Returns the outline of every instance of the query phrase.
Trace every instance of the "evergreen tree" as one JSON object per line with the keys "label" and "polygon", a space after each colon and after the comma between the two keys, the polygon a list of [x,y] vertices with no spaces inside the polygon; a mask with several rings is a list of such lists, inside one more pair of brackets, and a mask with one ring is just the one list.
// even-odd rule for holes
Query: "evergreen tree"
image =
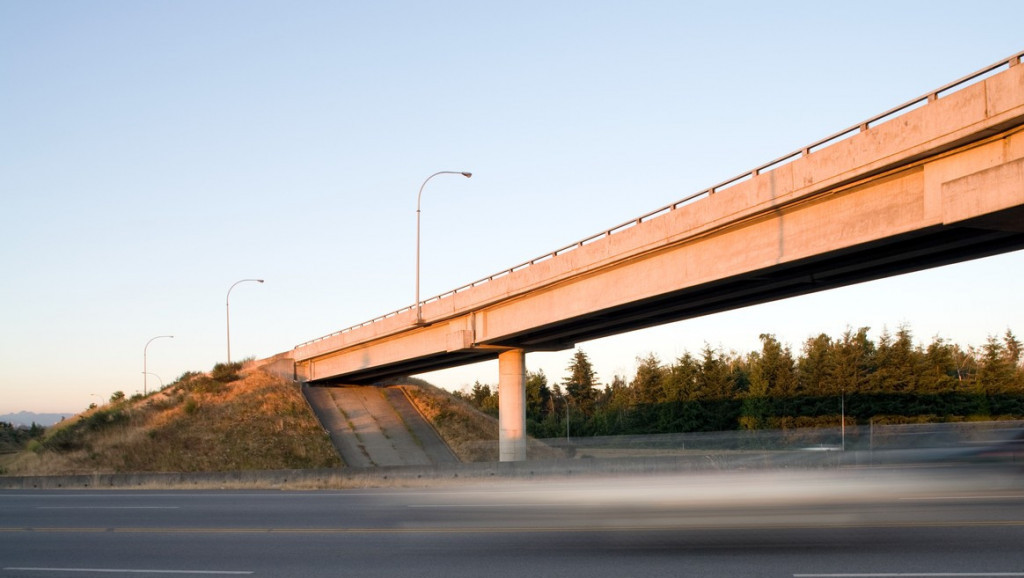
{"label": "evergreen tree", "polygon": [[713,349],[705,342],[699,363],[698,383],[696,390],[701,399],[724,400],[733,398],[737,390],[730,361],[720,350]]}
{"label": "evergreen tree", "polygon": [[1006,350],[1007,359],[1010,365],[1017,369],[1021,369],[1021,364],[1024,363],[1024,352],[1021,351],[1024,346],[1020,340],[1018,340],[1011,330],[1008,328],[1004,336],[1004,343]]}
{"label": "evergreen tree", "polygon": [[615,374],[611,384],[606,387],[601,396],[595,412],[595,417],[600,416],[601,424],[594,431],[595,435],[619,435],[631,432],[630,413],[633,407],[632,391],[622,376]]}
{"label": "evergreen tree", "polygon": [[486,384],[482,384],[477,380],[472,387],[469,398],[474,405],[479,408],[483,407],[484,403],[492,394],[490,386]]}
{"label": "evergreen tree", "polygon": [[[706,392],[702,391],[704,384],[700,377],[701,369],[698,361],[687,352],[668,368],[659,368],[660,373],[661,391],[658,401],[677,402],[702,398]],[[655,363],[658,358],[654,358]]]}
{"label": "evergreen tree", "polygon": [[830,378],[835,372],[832,366],[834,359],[830,352],[833,346],[831,338],[825,334],[819,334],[818,336],[807,340],[804,345],[803,354],[797,365],[797,376],[800,390],[811,396],[829,396],[837,393]]}
{"label": "evergreen tree", "polygon": [[1010,352],[1005,343],[991,335],[981,350],[980,366],[978,372],[976,384],[977,392],[984,395],[990,395],[1007,392],[1011,389],[1014,382],[1015,372],[1017,368],[1013,358],[1014,354]]}
{"label": "evergreen tree", "polygon": [[549,412],[543,421],[541,427],[544,432],[544,437],[559,437],[565,434],[565,422],[567,401],[566,396],[559,384],[555,383],[552,388],[551,395],[551,403]]}
{"label": "evergreen tree", "polygon": [[552,403],[552,395],[547,385],[547,378],[543,371],[537,372],[528,372],[525,385],[526,389],[526,414],[528,420],[532,420],[538,423],[542,422],[544,419],[553,408]]}
{"label": "evergreen tree", "polygon": [[596,397],[596,389],[599,385],[596,374],[588,357],[584,351],[577,349],[571,362],[567,369],[569,375],[563,382],[567,396],[573,405],[578,408],[585,415],[591,415]]}
{"label": "evergreen tree", "polygon": [[750,429],[766,427],[776,422],[779,415],[788,415],[792,408],[793,397],[797,394],[797,383],[794,373],[795,364],[789,348],[784,346],[771,334],[761,334],[762,350],[758,353],[752,353],[748,356],[750,372],[750,387],[743,404],[743,423],[745,428]]}
{"label": "evergreen tree", "polygon": [[831,378],[835,386],[842,394],[849,395],[863,392],[868,389],[869,378],[874,369],[874,345],[867,337],[869,327],[860,327],[855,334],[850,328],[844,332],[840,340],[833,344],[831,366],[834,372]]}
{"label": "evergreen tree", "polygon": [[666,379],[666,372],[657,357],[652,353],[643,358],[637,358],[637,368],[635,376],[630,386],[634,394],[634,403],[651,405],[666,401],[667,397],[664,390],[664,383]]}
{"label": "evergreen tree", "polygon": [[1024,346],[1008,328],[1004,338],[1011,363],[1013,364],[1015,377],[1011,388],[1017,395],[1024,395],[1024,350]]}
{"label": "evergreen tree", "polygon": [[910,331],[906,326],[900,326],[894,340],[887,330],[881,334],[875,353],[875,368],[869,377],[870,389],[877,392],[892,393],[912,392],[917,390],[917,372],[918,364],[916,360],[917,352],[914,348]]}
{"label": "evergreen tree", "polygon": [[963,355],[956,346],[946,343],[941,337],[935,336],[925,351],[921,364],[923,369],[920,373],[918,386],[920,391],[924,393],[935,394],[950,391],[955,391],[962,378],[959,371],[957,359]]}

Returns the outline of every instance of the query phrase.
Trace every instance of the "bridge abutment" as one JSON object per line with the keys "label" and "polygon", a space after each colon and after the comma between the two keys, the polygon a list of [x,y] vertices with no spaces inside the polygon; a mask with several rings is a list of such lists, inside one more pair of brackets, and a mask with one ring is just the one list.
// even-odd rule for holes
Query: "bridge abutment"
{"label": "bridge abutment", "polygon": [[510,461],[525,461],[526,455],[525,375],[525,351],[521,349],[511,349],[498,355],[499,365],[499,460],[503,462]]}

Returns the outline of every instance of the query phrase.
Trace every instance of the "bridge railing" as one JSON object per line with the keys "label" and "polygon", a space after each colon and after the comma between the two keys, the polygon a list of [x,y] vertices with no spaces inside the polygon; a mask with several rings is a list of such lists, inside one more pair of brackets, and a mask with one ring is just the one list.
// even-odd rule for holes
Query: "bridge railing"
{"label": "bridge railing", "polygon": [[[976,83],[1022,62],[1024,55],[1022,51],[893,108],[778,158],[672,203],[558,249],[457,288],[423,300],[423,305],[435,302],[500,278],[618,233],[687,205],[693,202],[710,196],[842,141]],[[416,303],[397,310],[295,346],[302,347],[376,323],[415,309]]]}

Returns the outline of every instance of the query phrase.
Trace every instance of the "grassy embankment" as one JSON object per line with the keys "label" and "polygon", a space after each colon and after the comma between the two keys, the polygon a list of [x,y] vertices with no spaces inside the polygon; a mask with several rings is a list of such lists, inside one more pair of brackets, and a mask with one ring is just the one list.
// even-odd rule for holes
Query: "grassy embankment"
{"label": "grassy embankment", "polygon": [[[187,373],[160,391],[127,399],[120,397],[48,428],[42,440],[30,442],[27,450],[3,457],[0,472],[7,475],[56,475],[135,472],[185,472],[332,468],[344,466],[295,384],[251,367],[244,369],[238,364],[231,366],[218,365],[209,373]],[[443,390],[415,378],[403,387],[417,408],[463,462],[489,462],[498,461],[498,421]],[[563,458],[562,453],[532,439],[527,443],[530,459]]]}
{"label": "grassy embankment", "polygon": [[42,475],[123,472],[180,472],[327,468],[342,466],[328,437],[314,418],[296,385],[258,370],[243,370],[237,365],[231,366],[218,365],[210,374],[188,373],[165,388],[147,396],[113,400],[109,403],[89,410],[48,429],[41,441],[30,442],[28,450],[8,459],[4,467],[7,475]]}

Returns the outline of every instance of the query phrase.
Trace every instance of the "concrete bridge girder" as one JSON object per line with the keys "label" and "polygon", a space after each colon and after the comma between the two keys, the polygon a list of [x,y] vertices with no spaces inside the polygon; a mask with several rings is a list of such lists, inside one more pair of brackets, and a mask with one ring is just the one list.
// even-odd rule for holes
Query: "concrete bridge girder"
{"label": "concrete bridge girder", "polygon": [[[915,166],[845,190],[783,206],[751,218],[733,227],[616,263],[616,267],[599,270],[517,299],[512,299],[475,311],[387,337],[315,358],[305,375],[309,380],[356,372],[367,367],[380,367],[430,354],[463,354],[467,363],[496,357],[498,352],[477,348],[481,345],[550,349],[570,346],[578,340],[568,337],[560,343],[525,343],[514,339],[526,329],[540,326],[670,292],[682,287],[711,284],[730,276],[731,272],[763,269],[866,243],[878,238],[893,237],[928,228],[965,223],[1020,233],[1020,220],[1005,210],[1024,205],[1021,178],[1024,155],[1024,134],[1018,133],[930,163]],[[995,190],[1005,191],[1001,195],[981,194]],[[988,220],[976,220],[988,214]]]}
{"label": "concrete bridge girder", "polygon": [[424,325],[415,324],[411,310],[296,348],[292,353],[299,379],[363,383],[498,357],[499,385],[502,458],[521,460],[518,443],[525,371],[525,352],[567,348],[577,342],[629,330],[1024,247],[1024,66],[1019,65],[856,135],[737,184],[721,192],[503,276],[423,305]]}

